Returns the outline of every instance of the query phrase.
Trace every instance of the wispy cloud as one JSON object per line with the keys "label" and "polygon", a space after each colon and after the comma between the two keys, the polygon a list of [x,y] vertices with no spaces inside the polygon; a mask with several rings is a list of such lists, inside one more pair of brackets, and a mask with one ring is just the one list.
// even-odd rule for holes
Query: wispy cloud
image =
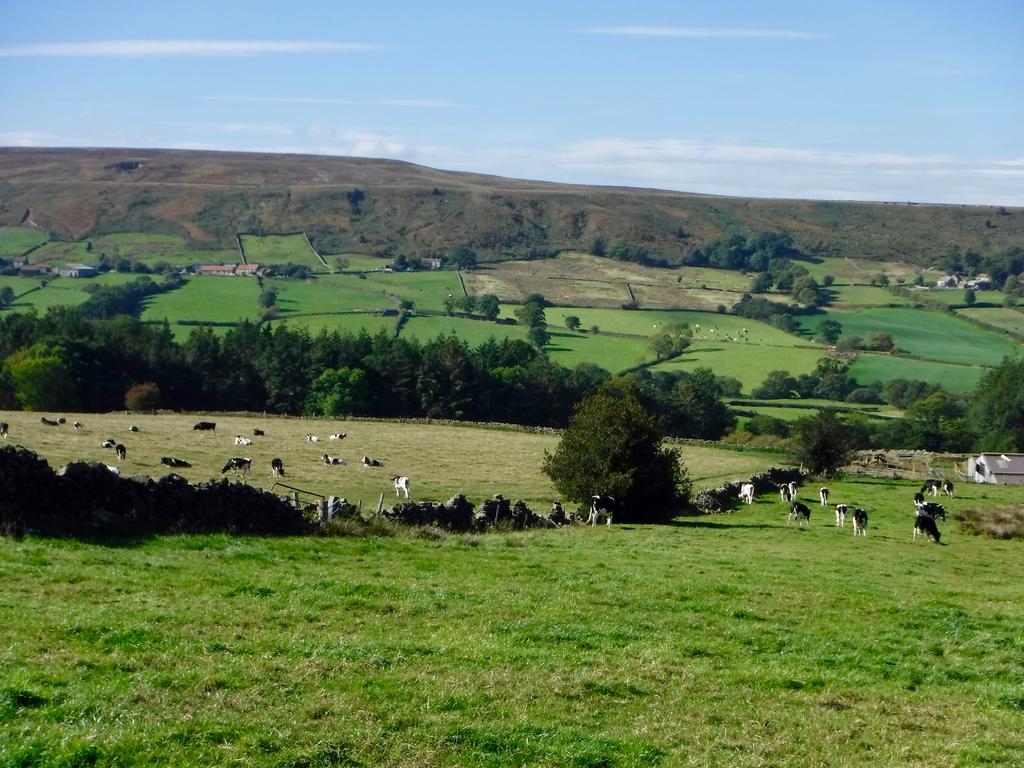
{"label": "wispy cloud", "polygon": [[0,46],[0,57],[157,57],[174,56],[197,57],[247,56],[263,54],[297,53],[352,52],[383,50],[384,46],[370,43],[280,40],[188,40],[135,39],[131,40],[119,40],[29,44]]}
{"label": "wispy cloud", "polygon": [[607,36],[682,38],[748,38],[801,39],[822,39],[830,36],[821,33],[784,29],[733,28],[661,26],[611,26],[607,27],[591,27],[578,30],[580,34]]}
{"label": "wispy cloud", "polygon": [[252,103],[267,103],[323,105],[358,106],[377,106],[422,109],[457,109],[466,108],[470,105],[447,100],[429,99],[390,99],[364,100],[318,97],[284,97],[262,96],[206,96],[203,100],[214,101]]}

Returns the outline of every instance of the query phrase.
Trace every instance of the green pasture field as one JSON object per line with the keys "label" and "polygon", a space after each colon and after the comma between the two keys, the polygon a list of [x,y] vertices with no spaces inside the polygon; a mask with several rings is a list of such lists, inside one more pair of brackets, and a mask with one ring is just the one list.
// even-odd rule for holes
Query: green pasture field
{"label": "green pasture field", "polygon": [[417,309],[438,312],[444,311],[444,302],[449,294],[457,298],[465,295],[462,289],[457,272],[450,271],[420,271],[422,272],[387,273],[383,272],[368,274],[365,280],[359,280],[366,286],[382,290],[401,299],[408,299],[413,301]]}
{"label": "green pasture field", "polygon": [[[3,311],[8,312],[19,312],[30,311],[33,307],[42,316],[50,307],[59,305],[76,306],[86,301],[88,295],[83,289],[91,281],[87,279],[55,278],[47,285],[24,295]],[[41,285],[41,281],[37,278],[14,276],[0,276],[0,287],[10,285],[16,294],[22,294]]]}
{"label": "green pasture field", "polygon": [[502,339],[500,338],[526,339],[526,330],[523,326],[499,324],[487,321],[445,316],[414,316],[409,318],[402,327],[401,335],[425,342],[440,336],[456,335],[472,347],[478,346],[491,338]]}
{"label": "green pasture field", "polygon": [[348,265],[345,271],[357,271],[382,270],[388,267],[392,264],[392,260],[388,258],[379,257],[366,254],[350,253],[344,253],[342,254],[324,254],[324,257],[333,270],[334,266],[334,260],[340,256],[348,261]]}
{"label": "green pasture field", "polygon": [[655,356],[647,340],[602,334],[585,334],[549,328],[551,338],[546,350],[554,361],[564,366],[572,368],[581,363],[590,363],[595,364],[613,373],[618,373],[644,362],[652,361]]}
{"label": "green pasture field", "polygon": [[979,321],[991,326],[1019,334],[1024,334],[1024,312],[1018,309],[1006,307],[972,307],[957,310],[957,314]]}
{"label": "green pasture field", "polygon": [[346,313],[322,314],[282,315],[273,323],[286,322],[290,329],[304,328],[312,335],[318,335],[321,331],[356,334],[364,330],[372,336],[383,330],[388,333],[393,333],[397,322],[397,317],[385,317],[375,313],[359,312],[348,312]]}
{"label": "green pasture field", "polygon": [[[813,511],[809,528],[788,527],[778,494],[765,494],[733,514],[681,519],[666,526],[623,525],[469,536],[415,530],[392,537],[288,538],[168,535],[130,543],[0,539],[0,765],[544,766],[550,768],[684,766],[1016,765],[1024,751],[1024,585],[1019,578],[1021,543],[961,535],[955,522],[941,523],[943,545],[912,540],[912,495],[918,483],[855,479],[830,484],[833,501],[864,506],[870,514],[867,538],[854,537],[815,502],[817,482],[799,490]],[[501,487],[506,496],[551,499],[537,471],[542,449],[554,447],[554,436],[450,426],[319,422],[319,434],[344,426],[354,447],[392,458],[368,483],[387,494],[399,451],[408,458],[414,498]],[[252,418],[80,415],[93,436],[132,437],[128,456],[178,454],[207,440],[212,458],[236,454],[229,434],[255,423]],[[268,433],[260,462],[284,448],[286,471],[297,466],[308,419],[262,419]],[[1021,488],[959,484],[948,510],[1022,503]],[[80,447],[43,432],[36,414],[2,414],[33,448],[38,439],[67,456]],[[202,418],[219,421],[218,436],[192,434],[187,423]],[[748,454],[712,449],[708,465]],[[338,467],[339,478],[361,473],[356,467]]]}
{"label": "green pasture field", "polygon": [[894,285],[899,278],[903,278],[906,284],[912,284],[917,274],[923,274],[927,282],[933,282],[939,276],[938,272],[903,262],[884,262],[861,259],[848,259],[833,257],[825,257],[816,262],[800,261],[800,265],[808,269],[811,274],[820,284],[826,275],[833,275],[837,284],[860,285],[869,285],[874,277],[884,272]]}
{"label": "green pasture field", "polygon": [[[1004,356],[1019,352],[1021,347],[995,333],[982,329],[942,312],[904,308],[877,308],[848,312],[830,312],[826,315],[842,324],[843,337],[854,336],[866,337],[873,332],[890,332],[898,349],[903,350],[914,356],[938,361],[984,365],[998,364]],[[813,334],[824,315],[812,315],[798,318],[806,331]]]}
{"label": "green pasture field", "polygon": [[305,265],[315,270],[322,270],[323,266],[317,258],[303,234],[291,234],[289,235],[270,235],[266,236],[246,235],[240,236],[245,258],[248,263],[266,265],[292,263]]}
{"label": "green pasture field", "polygon": [[238,249],[196,250],[187,248],[183,237],[172,235],[147,234],[139,233],[115,233],[92,238],[94,253],[105,253],[113,257],[125,257],[151,264],[160,261],[166,261],[177,266],[208,263],[233,263],[239,261]]}
{"label": "green pasture field", "polygon": [[68,242],[50,241],[39,247],[31,253],[29,259],[32,264],[47,262],[54,262],[58,263],[67,262],[94,264],[98,258],[99,252],[95,248],[90,253],[87,242],[87,241]]}
{"label": "green pasture field", "polygon": [[848,371],[850,376],[862,384],[866,384],[876,381],[886,382],[897,378],[918,380],[939,384],[951,392],[969,392],[974,390],[982,377],[988,371],[986,367],[953,364],[903,357],[860,353]]}
{"label": "green pasture field", "polygon": [[771,416],[786,421],[795,421],[816,414],[821,408],[836,408],[849,409],[870,418],[896,418],[902,416],[902,411],[890,405],[874,405],[852,404],[835,401],[808,398],[797,400],[759,400],[757,405],[751,405],[744,402],[732,404],[735,409]]}
{"label": "green pasture field", "polygon": [[864,285],[834,285],[827,289],[833,293],[832,305],[841,308],[846,308],[872,306],[905,306],[911,303],[908,299],[893,293],[884,288]]}
{"label": "green pasture field", "polygon": [[313,280],[300,280],[265,278],[265,287],[275,289],[278,293],[278,307],[288,316],[356,311],[377,311],[385,309],[397,309],[397,304],[389,298],[381,287],[352,275],[322,275]]}
{"label": "green pasture field", "polygon": [[795,376],[812,372],[824,355],[824,349],[811,347],[778,347],[752,343],[717,342],[708,340],[695,342],[679,357],[654,366],[654,370],[692,370],[699,367],[710,368],[716,375],[734,377],[740,381],[744,392],[749,392],[763,382],[767,374],[773,370],[785,370]]}
{"label": "green pasture field", "polygon": [[0,288],[5,287],[10,287],[14,292],[16,296],[18,296],[40,286],[41,282],[40,278],[23,276],[12,276],[0,275]]}
{"label": "green pasture field", "polygon": [[0,256],[19,256],[27,251],[48,241],[49,237],[47,233],[36,228],[15,226],[16,227],[0,227]]}
{"label": "green pasture field", "polygon": [[180,320],[220,322],[258,319],[262,311],[257,302],[259,290],[256,279],[241,277],[218,277],[205,276],[191,278],[180,288],[145,299],[142,319],[149,321],[166,319],[173,324]]}

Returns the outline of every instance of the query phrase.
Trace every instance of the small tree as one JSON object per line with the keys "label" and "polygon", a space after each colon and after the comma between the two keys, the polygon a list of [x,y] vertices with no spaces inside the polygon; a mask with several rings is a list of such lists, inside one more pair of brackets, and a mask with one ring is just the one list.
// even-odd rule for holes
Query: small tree
{"label": "small tree", "polygon": [[976,301],[976,291],[972,288],[967,288],[964,293],[964,303],[969,306],[975,305]]}
{"label": "small tree", "polygon": [[826,342],[830,344],[836,344],[842,333],[842,326],[838,321],[827,319],[821,321],[817,326],[818,335]]}
{"label": "small tree", "polygon": [[532,344],[539,349],[543,349],[543,347],[547,345],[550,339],[550,335],[545,326],[531,326],[527,333],[527,337]]}
{"label": "small tree", "polygon": [[822,410],[817,415],[805,418],[799,422],[800,447],[800,458],[805,467],[815,474],[831,477],[846,463],[850,450],[850,436],[848,428],[843,424],[834,411]]}
{"label": "small tree", "polygon": [[579,329],[581,325],[581,321],[579,317],[574,315],[567,315],[564,320],[566,327],[571,330],[575,330]]}
{"label": "small tree", "polygon": [[666,522],[687,502],[690,485],[676,449],[662,446],[663,433],[658,420],[640,403],[635,386],[622,379],[614,379],[580,403],[554,454],[545,453],[542,469],[566,499],[586,503],[592,495],[602,493],[611,494],[620,505],[615,517],[624,521]]}
{"label": "small tree", "polygon": [[493,321],[497,319],[500,314],[500,303],[497,297],[493,294],[483,294],[478,298],[477,307],[478,313],[486,320]]}
{"label": "small tree", "polygon": [[276,305],[278,296],[275,289],[271,288],[261,292],[258,296],[258,303],[261,308],[268,309]]}
{"label": "small tree", "polygon": [[350,259],[346,257],[340,256],[336,256],[333,261],[335,270],[340,272],[346,270],[350,265]]}
{"label": "small tree", "polygon": [[5,307],[13,302],[15,297],[14,290],[9,286],[0,287],[0,308]]}
{"label": "small tree", "polygon": [[145,382],[132,385],[126,392],[124,399],[125,409],[136,411],[151,411],[160,408],[162,404],[162,396],[158,385],[153,382]]}

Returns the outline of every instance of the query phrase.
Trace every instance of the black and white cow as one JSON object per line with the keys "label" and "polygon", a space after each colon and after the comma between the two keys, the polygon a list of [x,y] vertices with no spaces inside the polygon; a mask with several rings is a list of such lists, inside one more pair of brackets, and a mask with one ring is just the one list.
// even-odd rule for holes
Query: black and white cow
{"label": "black and white cow", "polygon": [[328,436],[330,441],[339,440],[343,439],[348,435],[345,433],[334,433]]}
{"label": "black and white cow", "polygon": [[913,541],[920,535],[924,537],[930,536],[936,543],[940,543],[940,533],[934,518],[926,514],[919,514],[915,518]]}
{"label": "black and white cow", "polygon": [[271,463],[272,475],[275,477],[284,476],[284,466],[283,461],[279,458],[272,458]]}
{"label": "black and white cow", "polygon": [[4,439],[8,439],[9,424],[4,421],[0,421],[0,438]]}
{"label": "black and white cow", "polygon": [[63,419],[52,420],[46,417],[41,417],[41,423],[48,426],[58,426],[63,423]]}
{"label": "black and white cow", "polygon": [[244,474],[249,472],[251,465],[251,458],[247,457],[234,457],[229,459],[220,472],[224,474],[230,471],[234,473],[240,472]]}
{"label": "black and white cow", "polygon": [[397,496],[399,496],[403,491],[407,500],[410,494],[410,479],[406,476],[394,476],[391,478]]}
{"label": "black and white cow", "polygon": [[251,438],[242,437],[241,435],[236,435],[234,439],[234,444],[240,446],[249,446],[253,444],[253,442]]}
{"label": "black and white cow", "polygon": [[868,515],[864,509],[860,508],[856,508],[853,513],[853,528],[855,536],[860,535],[866,537],[867,533]]}
{"label": "black and white cow", "polygon": [[915,504],[915,514],[919,516],[924,515],[936,519],[940,519],[946,522],[947,516],[944,506],[935,502],[924,502]]}
{"label": "black and white cow", "polygon": [[341,457],[331,456],[327,454],[323,454],[321,459],[325,465],[344,465],[346,464],[345,460]]}
{"label": "black and white cow", "polygon": [[370,458],[364,455],[361,462],[364,467],[382,467],[383,463],[379,460]]}
{"label": "black and white cow", "polygon": [[949,497],[952,498],[954,494],[954,486],[952,482],[953,481],[945,480],[942,483],[942,492]]}
{"label": "black and white cow", "polygon": [[835,523],[836,527],[845,527],[845,521],[848,510],[848,504],[837,504],[835,509],[836,521]]}
{"label": "black and white cow", "polygon": [[915,493],[913,498],[915,503],[915,505],[919,503],[924,503],[925,497],[923,493],[919,491]]}
{"label": "black and white cow", "polygon": [[826,487],[821,487],[819,490],[819,497],[821,506],[827,506],[830,493],[829,489]]}
{"label": "black and white cow", "polygon": [[810,510],[803,502],[796,501],[791,506],[787,522],[788,527],[793,520],[797,520],[798,527],[806,523],[809,527]]}
{"label": "black and white cow", "polygon": [[739,500],[746,503],[749,505],[753,503],[755,492],[755,488],[753,484],[748,482],[749,483],[744,483],[740,486],[739,495]]}
{"label": "black and white cow", "polygon": [[193,426],[193,430],[198,431],[211,431],[215,433],[216,423],[207,421],[202,421],[197,423]]}
{"label": "black and white cow", "polygon": [[115,439],[111,438],[105,440],[101,442],[100,447],[107,449],[113,449],[117,443]]}
{"label": "black and white cow", "polygon": [[941,480],[929,478],[925,480],[921,488],[921,493],[930,493],[934,496],[938,496],[941,488]]}
{"label": "black and white cow", "polygon": [[265,436],[265,434],[264,430],[257,428],[253,428],[252,432],[254,437],[257,436]]}
{"label": "black and white cow", "polygon": [[80,430],[84,429],[84,424],[76,420],[76,421],[73,422],[73,426],[75,430]]}
{"label": "black and white cow", "polygon": [[117,456],[118,462],[122,462],[126,460],[126,447],[122,444],[118,443],[115,447],[115,451]]}
{"label": "black and white cow", "polygon": [[169,457],[165,456],[160,459],[161,463],[170,467],[181,468],[191,468],[191,463],[185,460],[173,457]]}
{"label": "black and white cow", "polygon": [[137,425],[132,425],[129,427],[129,431],[133,433],[137,433],[141,430],[140,429]]}
{"label": "black and white cow", "polygon": [[308,442],[312,443],[316,443],[320,442],[320,437],[307,432],[306,438]]}
{"label": "black and white cow", "polygon": [[605,494],[599,494],[591,496],[589,516],[587,522],[592,526],[597,526],[600,518],[605,517],[607,526],[611,527],[616,504],[616,500],[611,495]]}
{"label": "black and white cow", "polygon": [[785,503],[791,502],[796,499],[797,489],[797,485],[795,481],[791,481],[791,482],[783,484],[779,486],[781,500]]}

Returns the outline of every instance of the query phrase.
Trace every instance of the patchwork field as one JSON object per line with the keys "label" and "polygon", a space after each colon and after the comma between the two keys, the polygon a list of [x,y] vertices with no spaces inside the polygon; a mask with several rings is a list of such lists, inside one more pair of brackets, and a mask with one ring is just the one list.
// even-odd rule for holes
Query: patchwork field
{"label": "patchwork field", "polygon": [[302,233],[297,234],[260,236],[252,235],[240,235],[241,242],[246,261],[250,263],[265,265],[293,263],[307,266],[316,271],[325,269]]}
{"label": "patchwork field", "polygon": [[[897,348],[915,356],[931,360],[978,365],[997,365],[1005,355],[1015,354],[1021,347],[995,333],[981,329],[955,317],[942,312],[897,308],[877,308],[850,312],[830,312],[826,315],[842,324],[842,337],[857,336],[866,337],[873,332],[886,332],[892,334]],[[798,318],[805,330],[812,334],[825,315],[817,315]]]}
{"label": "patchwork field", "polygon": [[818,363],[825,355],[823,349],[807,347],[775,347],[749,343],[701,341],[694,343],[679,357],[654,366],[655,370],[692,370],[699,367],[710,368],[716,375],[733,377],[740,381],[744,392],[749,392],[764,381],[765,376],[771,371],[784,369],[794,376],[812,372]]}
{"label": "patchwork field", "polygon": [[1024,311],[1015,308],[993,307],[986,307],[982,308],[972,307],[956,310],[958,314],[1013,333],[1024,335]]}
{"label": "patchwork field", "polygon": [[430,271],[432,272],[398,273],[379,272],[367,274],[364,283],[395,297],[413,301],[417,309],[429,311],[440,312],[444,310],[444,301],[450,295],[457,297],[464,295],[457,273],[449,271]]}
{"label": "patchwork field", "polygon": [[900,278],[907,284],[912,284],[917,274],[923,274],[927,282],[932,283],[939,275],[937,271],[924,269],[918,266],[904,262],[880,261],[850,258],[825,257],[812,262],[806,261],[800,262],[820,284],[826,275],[833,275],[837,284],[856,285],[870,285],[871,279],[880,274],[886,274],[892,283],[896,284]]}
{"label": "patchwork field", "polygon": [[910,300],[891,292],[884,288],[862,285],[834,285],[829,290],[832,295],[832,305],[837,308],[849,308],[879,306],[905,306],[911,304]]}
{"label": "patchwork field", "polygon": [[[833,499],[869,509],[869,536],[857,539],[813,504],[810,528],[788,527],[776,493],[732,514],[681,520],[669,526],[623,526],[463,536],[426,532],[371,538],[156,537],[142,542],[0,541],[0,765],[550,766],[625,766],[1015,765],[1023,752],[1021,687],[1024,682],[1024,587],[1018,577],[1021,543],[962,535],[953,521],[941,525],[943,545],[911,541],[911,483],[855,479],[830,484]],[[414,497],[445,497],[458,486],[475,501],[499,488],[507,495],[551,499],[536,466],[557,437],[465,427],[348,422],[349,446],[387,456],[391,467],[410,467]],[[207,461],[235,453],[228,434],[254,422],[217,415],[218,435],[193,436],[187,417],[80,415],[98,436],[132,437],[128,457],[180,452],[211,437]],[[305,472],[303,432],[340,426],[294,419],[262,419],[269,444],[286,449],[286,468]],[[30,446],[72,455],[87,446],[84,435],[44,433],[34,414],[2,414]],[[683,446],[686,463],[741,476],[769,462],[765,456]],[[959,484],[949,510],[1022,503],[1022,489]],[[373,474],[363,485],[375,501],[387,478]],[[799,495],[809,503],[818,484],[808,484]],[[339,467],[338,477],[360,474],[354,467]],[[327,467],[314,470],[323,487]]]}
{"label": "patchwork field", "polygon": [[47,233],[32,227],[0,227],[0,256],[8,257],[21,255],[27,251],[48,241],[49,237]]}
{"label": "patchwork field", "polygon": [[225,277],[199,277],[188,280],[181,288],[145,299],[142,319],[149,321],[166,319],[173,325],[180,320],[214,322],[227,322],[247,319],[255,321],[259,318],[261,310],[257,302],[259,291],[256,279]]}
{"label": "patchwork field", "polygon": [[896,357],[885,355],[860,353],[849,369],[849,374],[860,383],[865,384],[875,381],[886,382],[895,379],[904,379],[921,380],[931,383],[938,383],[951,392],[970,392],[975,388],[988,369],[984,367],[943,363],[904,357]]}
{"label": "patchwork field", "polygon": [[378,312],[385,309],[397,309],[397,302],[389,298],[384,289],[352,275],[323,275],[314,280],[296,280],[267,278],[264,282],[267,289],[273,288],[278,294],[277,304],[281,311],[290,317],[354,311],[365,312]]}
{"label": "patchwork field", "polygon": [[795,421],[813,415],[821,408],[840,408],[847,412],[854,412],[872,418],[893,418],[902,416],[902,411],[890,405],[871,405],[840,403],[833,401],[809,398],[797,400],[773,400],[749,401],[743,400],[732,403],[736,409],[770,416],[786,421]]}

